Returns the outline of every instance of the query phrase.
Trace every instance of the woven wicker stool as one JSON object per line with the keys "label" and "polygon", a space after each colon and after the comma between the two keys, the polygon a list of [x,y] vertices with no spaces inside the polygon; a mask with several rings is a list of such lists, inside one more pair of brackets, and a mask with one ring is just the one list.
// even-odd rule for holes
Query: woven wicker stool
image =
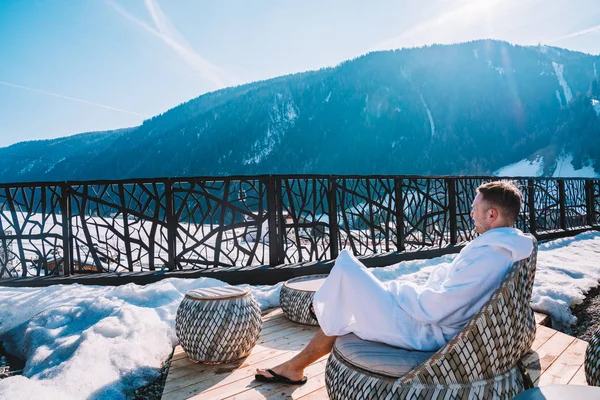
{"label": "woven wicker stool", "polygon": [[310,275],[304,277],[294,278],[285,282],[280,292],[280,305],[286,317],[292,321],[299,323],[310,325],[318,325],[318,321],[311,316],[310,309],[312,306],[314,294],[322,285],[328,275]]}
{"label": "woven wicker stool", "polygon": [[594,386],[600,386],[600,327],[594,333],[592,338],[587,348],[585,356],[585,363],[584,361],[586,379],[589,385]]}
{"label": "woven wicker stool", "polygon": [[247,356],[255,345],[261,330],[262,322],[260,309],[256,301],[248,290],[231,286],[219,287],[191,290],[186,294],[177,311],[176,320],[176,333],[182,347],[191,359],[205,363],[220,363],[233,361]]}

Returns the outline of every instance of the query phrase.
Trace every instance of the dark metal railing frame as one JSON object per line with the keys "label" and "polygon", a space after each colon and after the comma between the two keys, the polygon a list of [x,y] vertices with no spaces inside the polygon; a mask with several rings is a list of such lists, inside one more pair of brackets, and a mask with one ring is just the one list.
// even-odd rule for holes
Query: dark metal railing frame
{"label": "dark metal railing frame", "polygon": [[[175,197],[173,188],[176,183],[252,181],[257,181],[266,188],[266,210],[269,229],[269,265],[274,266],[285,263],[283,207],[282,190],[282,181],[289,180],[326,180],[327,213],[329,220],[329,258],[334,259],[339,253],[338,241],[340,230],[337,219],[339,210],[337,194],[342,180],[392,180],[394,183],[396,231],[395,243],[397,252],[406,251],[404,231],[405,214],[404,182],[412,180],[443,180],[447,188],[450,238],[449,246],[458,245],[457,194],[456,180],[492,180],[507,179],[527,182],[527,203],[529,214],[529,231],[533,234],[539,236],[535,204],[536,183],[543,181],[556,181],[558,187],[559,231],[571,230],[567,225],[565,182],[574,180],[585,181],[586,228],[598,227],[596,217],[600,211],[595,209],[599,202],[594,202],[594,190],[600,183],[599,179],[575,178],[550,178],[475,176],[429,176],[407,175],[264,175],[250,176],[240,175],[224,177],[192,177],[53,182],[43,182],[0,184],[0,191],[20,188],[27,189],[55,187],[60,188],[59,204],[61,212],[63,256],[64,276],[75,272],[73,260],[73,229],[72,224],[74,187],[82,186],[87,187],[98,185],[118,185],[125,232],[127,235],[129,230],[123,187],[127,185],[144,184],[164,184],[166,230],[167,234],[167,268],[171,271],[177,270],[176,239],[178,220],[175,214]],[[2,230],[0,234],[0,240],[12,239],[27,240],[26,235],[8,235]],[[130,246],[125,248],[130,271],[133,263]],[[8,205],[13,213],[14,206],[9,195]],[[97,254],[92,254],[96,264],[100,265]],[[225,209],[221,208],[221,221],[224,217]],[[370,226],[371,237],[374,237],[374,229]],[[23,268],[23,276],[27,276],[27,268]],[[154,270],[153,261],[149,270]],[[215,253],[219,254],[219,244]]]}

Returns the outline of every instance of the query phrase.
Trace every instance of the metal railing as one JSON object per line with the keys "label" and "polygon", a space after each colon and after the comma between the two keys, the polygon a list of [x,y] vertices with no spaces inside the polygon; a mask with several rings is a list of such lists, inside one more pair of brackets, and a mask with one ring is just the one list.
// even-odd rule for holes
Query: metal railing
{"label": "metal railing", "polygon": [[[335,258],[341,249],[351,249],[357,256],[394,252],[410,252],[454,246],[475,237],[470,216],[471,205],[478,185],[498,177],[345,176],[323,175],[277,176],[210,177],[79,182],[0,184],[0,278],[95,272],[115,272],[223,268],[249,266],[290,264]],[[600,179],[514,178],[525,199],[517,224],[520,229],[543,237],[600,226]]]}

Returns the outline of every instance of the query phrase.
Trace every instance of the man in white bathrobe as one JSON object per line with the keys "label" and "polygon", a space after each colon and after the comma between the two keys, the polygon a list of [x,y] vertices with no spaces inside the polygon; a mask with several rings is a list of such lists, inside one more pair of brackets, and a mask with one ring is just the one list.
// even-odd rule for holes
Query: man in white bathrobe
{"label": "man in white bathrobe", "polygon": [[437,350],[450,341],[485,303],[497,288],[513,263],[529,256],[533,247],[532,240],[513,226],[520,210],[522,199],[521,191],[509,182],[491,182],[480,186],[472,206],[471,216],[479,236],[463,248],[451,264],[444,264],[435,269],[424,286],[400,280],[383,284],[346,249],[340,253],[328,278],[314,296],[313,307],[321,328],[307,346],[289,361],[268,370],[257,370],[256,379],[265,382],[281,382],[291,384],[305,384],[304,368],[330,352],[337,336],[353,333],[362,339],[380,342],[401,348],[428,351]]}

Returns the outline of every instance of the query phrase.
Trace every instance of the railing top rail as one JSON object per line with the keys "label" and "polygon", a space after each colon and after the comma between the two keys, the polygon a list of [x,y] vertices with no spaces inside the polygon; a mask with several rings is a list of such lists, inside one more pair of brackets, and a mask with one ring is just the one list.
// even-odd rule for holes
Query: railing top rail
{"label": "railing top rail", "polygon": [[61,186],[123,184],[152,183],[204,181],[209,182],[229,181],[244,180],[256,180],[272,178],[277,179],[483,179],[496,180],[501,179],[542,181],[551,180],[560,180],[569,181],[573,180],[594,181],[599,180],[600,178],[554,177],[507,176],[473,175],[408,175],[374,174],[367,175],[361,174],[265,174],[261,175],[242,175],[220,176],[202,176],[147,178],[134,178],[99,180],[78,180],[56,181],[39,181],[7,183],[0,183],[0,188],[40,187]]}

